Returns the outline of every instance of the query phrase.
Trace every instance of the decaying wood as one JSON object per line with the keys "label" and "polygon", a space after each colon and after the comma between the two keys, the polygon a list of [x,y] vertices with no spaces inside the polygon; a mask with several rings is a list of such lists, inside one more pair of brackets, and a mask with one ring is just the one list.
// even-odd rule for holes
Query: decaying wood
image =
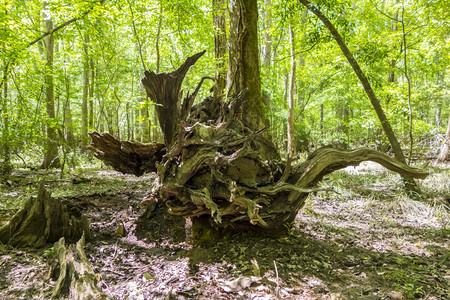
{"label": "decaying wood", "polygon": [[[423,178],[427,176],[427,172],[403,164],[380,152],[371,149],[339,150],[327,147],[316,150],[304,162],[291,166],[291,161],[286,162],[282,161],[272,142],[263,134],[265,130],[253,131],[242,122],[242,107],[248,95],[245,89],[227,102],[220,102],[215,99],[207,98],[203,102],[192,107],[189,114],[188,109],[191,105],[189,101],[182,115],[178,106],[171,106],[168,116],[181,115],[186,118],[177,123],[178,128],[171,130],[172,136],[166,140],[167,152],[155,166],[158,178],[148,203],[164,202],[171,214],[186,217],[207,217],[215,226],[225,228],[261,230],[270,233],[280,233],[287,222],[291,222],[303,206],[309,193],[320,190],[316,188],[317,183],[326,175],[336,170],[368,160],[376,162],[387,168],[404,176],[414,178]],[[165,90],[166,86],[179,86],[181,77],[171,77],[166,74],[148,75],[153,73],[146,72],[146,78],[142,81],[150,97],[157,99],[162,103],[178,101],[173,94],[167,96]],[[188,58],[184,66],[189,62],[194,63],[203,52]],[[100,143],[91,147],[99,153],[107,150],[99,147]],[[119,157],[112,155],[101,159],[115,161]],[[127,165],[127,160],[121,160],[121,164]],[[122,166],[118,169],[123,172],[125,168]],[[103,139],[101,135],[94,136]],[[166,112],[161,111],[160,116]]]}
{"label": "decaying wood", "polygon": [[180,118],[181,85],[188,70],[206,51],[203,51],[187,58],[183,65],[175,71],[168,73],[161,73],[157,74],[151,71],[145,71],[145,77],[141,80],[147,93],[151,100],[157,103],[156,109],[159,121],[164,137],[166,146],[170,146],[178,125]]}
{"label": "decaying wood", "polygon": [[64,237],[54,244],[54,248],[58,261],[58,265],[55,269],[58,278],[52,294],[52,298],[68,297],[68,299],[80,300],[89,299],[112,299],[100,291],[98,285],[100,281],[100,276],[94,272],[84,251],[85,243],[85,237],[84,234],[76,244],[70,244],[66,247]]}
{"label": "decaying wood", "polygon": [[39,189],[37,198],[31,198],[26,201],[23,208],[16,213],[9,222],[0,229],[0,242],[11,245],[25,247],[29,246],[36,247],[40,247],[47,243],[52,243],[63,237],[70,241],[75,241],[79,239],[83,233],[90,239],[89,223],[86,217],[78,211],[73,210],[69,213],[58,199],[52,198],[50,193],[46,189],[42,183]]}
{"label": "decaying wood", "polygon": [[161,160],[166,151],[164,144],[158,143],[152,143],[146,144],[135,142],[119,141],[107,133],[100,134],[96,132],[90,132],[92,143],[87,149],[91,149],[96,157],[120,172],[140,176],[148,172],[152,172],[156,171],[155,164]]}

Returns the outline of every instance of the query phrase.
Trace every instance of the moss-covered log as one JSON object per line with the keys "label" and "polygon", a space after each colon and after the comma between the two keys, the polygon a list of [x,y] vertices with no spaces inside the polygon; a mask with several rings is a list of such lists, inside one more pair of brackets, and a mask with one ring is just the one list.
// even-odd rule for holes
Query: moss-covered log
{"label": "moss-covered log", "polygon": [[51,197],[51,194],[45,188],[42,183],[39,188],[37,198],[31,198],[26,201],[22,209],[17,212],[7,224],[0,228],[0,242],[15,246],[28,247],[26,246],[40,247],[47,243],[52,243],[63,237],[70,241],[77,241],[84,233],[88,239],[90,236],[89,223],[86,217],[77,210],[71,210],[70,212],[62,205],[60,200]]}

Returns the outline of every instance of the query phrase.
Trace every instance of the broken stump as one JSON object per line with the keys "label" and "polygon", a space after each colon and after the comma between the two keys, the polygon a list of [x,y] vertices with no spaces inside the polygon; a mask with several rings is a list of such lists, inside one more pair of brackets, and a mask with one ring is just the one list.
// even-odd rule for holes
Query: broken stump
{"label": "broken stump", "polygon": [[39,188],[37,198],[32,197],[26,201],[22,209],[17,212],[7,224],[0,228],[0,242],[14,246],[27,247],[40,247],[47,243],[52,243],[63,237],[70,241],[77,241],[84,233],[89,240],[90,236],[89,223],[86,217],[78,211],[67,212],[61,201],[52,197],[42,183]]}

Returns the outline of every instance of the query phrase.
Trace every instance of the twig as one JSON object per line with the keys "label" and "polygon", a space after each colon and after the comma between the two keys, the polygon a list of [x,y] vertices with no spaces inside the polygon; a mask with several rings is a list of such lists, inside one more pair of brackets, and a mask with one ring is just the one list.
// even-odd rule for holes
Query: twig
{"label": "twig", "polygon": [[147,70],[147,68],[144,61],[142,53],[142,45],[140,41],[139,36],[136,29],[135,22],[134,13],[131,4],[129,0],[127,0],[131,14],[131,18],[134,35],[135,35],[139,49],[139,53],[142,65],[143,65],[144,70]]}
{"label": "twig", "polygon": [[[73,18],[55,27],[51,30],[46,32],[39,37],[32,41],[28,43],[27,48],[33,45],[41,40],[47,36],[54,33],[59,30],[70,24],[79,20],[90,13],[93,10],[94,6],[94,5],[91,7],[80,16],[78,17]],[[104,2],[104,0],[102,0],[98,2],[101,4],[105,3]]]}
{"label": "twig", "polygon": [[275,259],[273,262],[274,264],[276,276],[276,283],[277,285],[275,290],[278,297],[279,291],[279,279],[277,267]]}

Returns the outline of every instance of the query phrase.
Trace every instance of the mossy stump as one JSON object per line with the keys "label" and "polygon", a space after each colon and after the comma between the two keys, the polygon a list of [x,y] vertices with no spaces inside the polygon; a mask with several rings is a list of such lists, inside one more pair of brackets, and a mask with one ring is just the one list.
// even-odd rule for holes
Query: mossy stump
{"label": "mossy stump", "polygon": [[78,211],[67,212],[61,201],[52,197],[42,183],[39,188],[37,198],[32,197],[26,201],[22,209],[17,212],[7,224],[0,228],[0,242],[14,246],[27,247],[41,247],[47,243],[53,243],[63,237],[70,241],[75,241],[81,238],[83,232],[88,240],[90,237],[89,223],[86,217]]}

